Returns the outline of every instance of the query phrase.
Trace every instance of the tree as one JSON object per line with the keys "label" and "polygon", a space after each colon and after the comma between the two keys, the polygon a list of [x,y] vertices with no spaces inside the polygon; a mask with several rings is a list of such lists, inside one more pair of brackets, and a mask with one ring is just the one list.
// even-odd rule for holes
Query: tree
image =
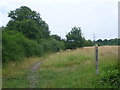
{"label": "tree", "polygon": [[89,40],[85,40],[85,46],[93,46],[94,45],[93,41]]}
{"label": "tree", "polygon": [[108,45],[108,40],[106,39],[103,40],[103,45]]}
{"label": "tree", "polygon": [[59,41],[61,41],[61,37],[57,35],[52,35],[50,36]]}
{"label": "tree", "polygon": [[0,30],[0,36],[0,41],[2,41],[2,43],[3,47],[1,48],[0,46],[0,50],[2,50],[3,62],[10,61],[14,61],[23,60],[24,57],[39,56],[40,56],[45,53],[56,52],[62,50],[60,49],[64,49],[64,41],[58,41],[62,39],[60,37],[56,35],[54,36],[50,36],[50,34],[49,27],[47,23],[41,19],[40,14],[33,11],[29,8],[25,6],[23,6],[15,10],[10,12],[8,16],[11,18],[6,27],[1,27]]}
{"label": "tree", "polygon": [[119,45],[119,38],[114,38],[116,39],[110,39],[108,45]]}
{"label": "tree", "polygon": [[83,47],[84,46],[84,42],[85,40],[83,36],[82,35],[81,28],[79,27],[73,27],[71,31],[66,35],[67,40],[66,41],[66,48],[69,49],[75,49],[79,47]]}
{"label": "tree", "polygon": [[46,38],[47,38],[51,35],[49,35],[50,33],[48,24],[44,22],[40,16],[40,14],[35,11],[32,11],[29,7],[23,6],[21,6],[21,7],[13,11],[10,11],[9,15],[8,15],[11,19],[8,23],[6,29],[9,30],[16,30],[23,33],[25,36],[31,39]]}
{"label": "tree", "polygon": [[96,42],[99,46],[103,45],[103,43],[102,39],[98,39]]}

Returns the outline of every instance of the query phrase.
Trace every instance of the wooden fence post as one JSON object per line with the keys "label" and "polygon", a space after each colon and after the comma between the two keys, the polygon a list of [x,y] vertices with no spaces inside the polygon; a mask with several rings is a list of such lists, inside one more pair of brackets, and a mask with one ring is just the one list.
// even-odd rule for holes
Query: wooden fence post
{"label": "wooden fence post", "polygon": [[98,45],[95,45],[95,53],[96,57],[95,55],[96,63],[96,74],[98,75],[99,74],[98,65]]}

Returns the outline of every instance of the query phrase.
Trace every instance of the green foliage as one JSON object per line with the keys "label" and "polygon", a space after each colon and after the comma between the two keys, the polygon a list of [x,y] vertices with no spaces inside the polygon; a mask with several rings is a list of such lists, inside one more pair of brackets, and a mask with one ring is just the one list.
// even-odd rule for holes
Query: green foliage
{"label": "green foliage", "polygon": [[109,41],[110,40],[104,39],[103,41],[103,45],[107,45]]}
{"label": "green foliage", "polygon": [[2,48],[3,52],[3,62],[10,61],[23,60],[24,57],[39,56],[40,56],[45,53],[52,52],[57,52],[61,50],[59,49],[64,49],[64,43],[61,41],[56,40],[52,38],[40,40],[40,41],[31,40],[27,38],[21,33],[15,30],[9,30],[11,31],[5,30],[3,30],[3,50]]}
{"label": "green foliage", "polygon": [[72,32],[69,32],[66,36],[67,40],[66,41],[66,48],[69,49],[75,49],[79,47],[83,47],[84,45],[84,40],[85,40],[82,35],[81,28],[79,27],[73,27],[71,31]]}
{"label": "green foliage", "polygon": [[120,76],[118,70],[118,66],[112,66],[114,67],[109,67],[108,69],[108,66],[105,70],[107,71],[101,74],[100,75],[100,79],[97,81],[99,81],[99,85],[102,86],[107,87],[108,85],[112,87],[118,87],[119,83],[119,80]]}
{"label": "green foliage", "polygon": [[25,6],[21,6],[21,7],[13,11],[10,11],[9,15],[8,15],[11,19],[8,23],[6,29],[9,30],[16,30],[23,33],[25,36],[31,39],[46,38],[47,38],[51,35],[48,34],[50,34],[48,24],[45,23],[40,16],[40,14],[35,11],[33,11],[29,8]]}
{"label": "green foliage", "polygon": [[36,56],[40,56],[45,53],[52,52],[56,52],[61,50],[59,49],[64,49],[64,43],[61,41],[56,40],[52,38],[40,40],[40,41],[31,40],[27,38],[21,33],[15,30],[8,31],[4,30],[3,33],[3,62],[10,60],[9,61],[13,60],[11,61],[21,60],[25,57]]}
{"label": "green foliage", "polygon": [[120,38],[116,38],[114,39],[110,39],[108,43],[110,45],[120,45],[118,42],[120,41]]}
{"label": "green foliage", "polygon": [[3,56],[3,62],[10,60],[14,61],[18,60],[22,60],[24,56],[25,57],[34,56],[38,56],[42,55],[44,51],[43,52],[43,47],[35,41],[31,40],[30,40],[27,38],[22,34],[17,31],[13,30],[9,31],[3,31],[3,53],[2,52]]}
{"label": "green foliage", "polygon": [[52,35],[50,36],[59,41],[61,41],[61,37],[57,35]]}
{"label": "green foliage", "polygon": [[[17,10],[10,11],[9,15],[7,15],[11,18],[6,27],[1,28],[3,32],[3,50],[2,48],[3,54],[3,59],[4,61],[13,60],[11,61],[21,60],[25,57],[36,56],[40,56],[45,53],[56,52],[66,48],[67,49],[74,49],[85,46],[92,46],[93,44],[94,43],[90,40],[85,40],[85,39],[82,34],[81,28],[79,27],[73,27],[71,31],[66,36],[67,40],[62,40],[60,36],[56,35],[51,35],[50,37],[50,33],[48,24],[44,21],[42,19],[40,16],[40,14],[35,11],[31,10],[29,7],[25,6],[20,6],[22,7],[15,9]],[[119,41],[116,39],[110,40],[104,40],[104,44],[102,40],[98,40],[97,43],[100,45],[107,44],[111,45],[112,44],[118,44],[115,42]]]}
{"label": "green foliage", "polygon": [[59,49],[64,49],[64,43],[61,41],[55,40],[57,39],[50,38],[48,39],[43,39],[38,42],[41,43],[43,45],[44,51],[44,52],[48,53],[49,52],[57,52],[61,50]]}
{"label": "green foliage", "polygon": [[7,24],[7,29],[12,30],[16,30],[22,33],[27,37],[31,39],[41,38],[42,34],[40,33],[39,32],[34,22],[34,21],[28,19],[26,20],[19,21],[13,22],[15,21],[9,21],[8,26]]}
{"label": "green foliage", "polygon": [[100,47],[101,46],[103,42],[100,38],[98,41],[97,39],[97,43]]}
{"label": "green foliage", "polygon": [[85,40],[85,44],[83,45],[88,46],[93,46],[94,45],[93,41],[89,40]]}
{"label": "green foliage", "polygon": [[[21,7],[13,11],[10,11],[9,15],[7,15],[11,18],[10,20],[5,28],[3,28],[3,50],[2,48],[3,54],[3,62],[8,61],[14,61],[21,60],[25,57],[38,56],[40,56],[45,53],[51,52],[55,52],[59,51],[59,50],[64,48],[64,43],[62,41],[58,40],[58,37],[61,38],[58,36],[51,36],[50,38],[50,33],[49,28],[47,23],[45,23],[40,16],[40,14],[35,11],[32,11],[29,7],[23,6],[21,6]],[[57,40],[56,38],[57,37]]]}
{"label": "green foliage", "polygon": [[20,87],[24,88],[28,88],[29,87],[29,83],[26,77],[27,74],[23,75],[17,75],[13,77],[5,78],[3,78],[3,84],[5,84],[1,87],[5,88],[3,87],[8,88],[22,88]]}
{"label": "green foliage", "polygon": [[114,38],[116,39],[111,39],[107,40],[107,39],[102,40],[100,39],[96,41],[97,44],[101,46],[102,45],[120,45],[120,38]]}
{"label": "green foliage", "polygon": [[[24,50],[21,45],[17,44],[17,40],[19,40],[20,39],[21,41],[21,36],[23,35],[17,32],[12,31],[10,32],[3,32],[3,37],[2,35],[3,41],[2,46],[3,44],[2,50],[3,54],[2,52],[3,60],[3,62],[10,60],[16,61],[14,60],[19,60],[23,59],[23,58],[25,55]],[[10,34],[12,35],[9,35]]]}

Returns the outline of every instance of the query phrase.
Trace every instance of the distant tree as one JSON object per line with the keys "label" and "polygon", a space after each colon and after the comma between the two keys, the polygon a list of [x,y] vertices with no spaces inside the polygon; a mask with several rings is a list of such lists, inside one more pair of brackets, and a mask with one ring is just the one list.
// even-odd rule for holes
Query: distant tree
{"label": "distant tree", "polygon": [[25,36],[31,39],[44,38],[48,38],[50,33],[49,29],[48,24],[45,23],[40,16],[40,14],[35,11],[32,11],[29,7],[25,6],[21,6],[21,7],[13,11],[10,11],[9,15],[8,15],[11,19],[8,23],[6,29],[9,30],[16,30],[23,33]]}
{"label": "distant tree", "polygon": [[90,40],[85,40],[85,46],[93,46],[94,44],[94,42]]}
{"label": "distant tree", "polygon": [[99,45],[120,45],[119,40],[120,42],[120,39],[118,38],[113,38],[115,39],[111,39],[107,40],[107,39],[102,40],[100,39],[95,42]]}
{"label": "distant tree", "polygon": [[120,43],[118,41],[120,40],[117,38],[114,39],[110,39],[108,45],[118,45]]}
{"label": "distant tree", "polygon": [[61,37],[57,35],[52,35],[50,36],[59,41],[61,41]]}
{"label": "distant tree", "polygon": [[84,45],[84,39],[82,35],[81,28],[79,27],[73,27],[71,31],[72,32],[69,32],[66,36],[67,40],[66,41],[66,48],[69,49],[75,49],[79,47],[83,47]]}
{"label": "distant tree", "polygon": [[103,40],[103,45],[108,45],[108,42],[110,42],[106,39]]}
{"label": "distant tree", "polygon": [[99,46],[103,45],[103,43],[102,39],[98,39],[96,42]]}

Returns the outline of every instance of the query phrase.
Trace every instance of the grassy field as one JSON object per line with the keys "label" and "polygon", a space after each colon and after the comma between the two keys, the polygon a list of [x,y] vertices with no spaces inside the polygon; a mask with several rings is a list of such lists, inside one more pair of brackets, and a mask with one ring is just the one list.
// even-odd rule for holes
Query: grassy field
{"label": "grassy field", "polygon": [[31,66],[38,62],[42,62],[42,63],[35,73],[34,73],[36,76],[37,83],[35,87],[38,88],[117,88],[118,86],[118,78],[119,80],[118,73],[118,47],[116,46],[101,46],[103,47],[99,47],[99,75],[96,75],[95,70],[95,51],[94,47],[87,47],[74,50],[68,50],[59,52],[54,54],[48,55],[45,57],[38,58],[36,57],[32,58],[28,58],[25,60],[21,62],[10,62],[4,65],[3,66],[3,88],[28,88],[29,86],[29,80],[26,78],[32,73],[29,73],[30,71]]}
{"label": "grassy field", "polygon": [[9,62],[3,65],[2,72],[2,87],[5,88],[28,88],[29,86],[29,82],[27,78],[29,75],[29,71],[32,65],[33,65],[39,61],[43,59],[42,58],[34,57],[30,58],[28,58],[24,60],[21,62]]}

